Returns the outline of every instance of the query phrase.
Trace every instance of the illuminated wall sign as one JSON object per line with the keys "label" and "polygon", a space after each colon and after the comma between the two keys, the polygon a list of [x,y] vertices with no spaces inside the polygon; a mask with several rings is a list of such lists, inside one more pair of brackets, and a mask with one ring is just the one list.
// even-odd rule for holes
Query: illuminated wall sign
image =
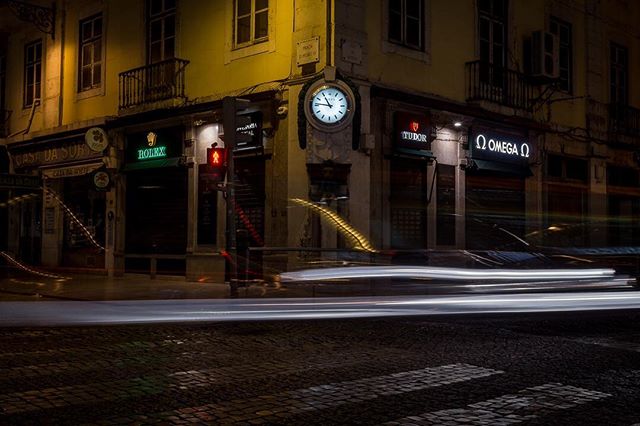
{"label": "illuminated wall sign", "polygon": [[159,146],[150,148],[143,149],[139,149],[137,159],[140,160],[152,159],[159,158],[163,158],[167,156],[166,150],[166,146]]}
{"label": "illuminated wall sign", "polygon": [[182,144],[184,133],[182,127],[172,127],[174,128],[156,129],[134,134],[130,134],[127,138],[126,155],[126,163],[146,163],[161,159],[179,158],[182,154],[183,149]]}
{"label": "illuminated wall sign", "polygon": [[530,158],[535,154],[532,145],[526,136],[495,132],[495,131],[482,128],[475,128],[470,131],[469,138],[469,146],[471,158],[520,165],[524,167],[529,165]]}
{"label": "illuminated wall sign", "polygon": [[262,111],[257,111],[252,113],[240,116],[249,121],[238,127],[236,132],[250,136],[250,140],[246,141],[242,140],[236,141],[235,151],[249,149],[261,148],[263,146],[262,135]]}
{"label": "illuminated wall sign", "polygon": [[396,148],[402,148],[414,150],[431,150],[431,127],[429,119],[427,115],[402,112],[395,112],[395,137],[394,144]]}

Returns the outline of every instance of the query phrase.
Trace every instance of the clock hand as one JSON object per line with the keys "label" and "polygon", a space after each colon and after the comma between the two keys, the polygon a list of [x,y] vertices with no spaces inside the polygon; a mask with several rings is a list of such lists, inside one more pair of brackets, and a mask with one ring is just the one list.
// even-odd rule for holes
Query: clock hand
{"label": "clock hand", "polygon": [[323,95],[325,99],[326,103],[327,101],[327,106],[329,106],[329,108],[332,108],[332,106],[329,102],[325,94],[323,92]]}

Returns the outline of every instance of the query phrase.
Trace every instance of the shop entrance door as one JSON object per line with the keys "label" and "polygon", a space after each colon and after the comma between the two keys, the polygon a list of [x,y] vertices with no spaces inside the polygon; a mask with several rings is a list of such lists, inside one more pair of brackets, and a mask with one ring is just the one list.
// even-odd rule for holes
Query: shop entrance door
{"label": "shop entrance door", "polygon": [[425,162],[407,159],[391,159],[390,189],[391,247],[397,249],[427,249],[427,166]]}
{"label": "shop entrance door", "polygon": [[[159,168],[134,171],[127,173],[126,226],[126,252],[127,256],[125,268],[128,272],[150,272],[150,263],[149,256],[136,258],[136,255],[162,255],[157,260],[157,274],[182,275],[186,274],[186,262],[185,258],[187,242],[187,174],[184,168]],[[166,255],[177,255],[172,258]]]}
{"label": "shop entrance door", "polygon": [[[244,158],[240,157],[235,160],[236,183],[235,192],[236,229],[247,229],[250,247],[264,247],[265,209],[265,162],[263,157],[256,157]],[[252,252],[250,262],[249,268],[252,279],[262,275],[262,254],[258,252]]]}

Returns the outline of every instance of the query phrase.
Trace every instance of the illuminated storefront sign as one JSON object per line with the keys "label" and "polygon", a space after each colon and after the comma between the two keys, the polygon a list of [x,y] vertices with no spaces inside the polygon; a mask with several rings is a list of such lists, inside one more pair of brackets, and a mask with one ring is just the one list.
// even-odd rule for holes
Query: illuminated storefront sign
{"label": "illuminated storefront sign", "polygon": [[506,141],[489,138],[483,134],[479,134],[475,139],[475,144],[474,146],[475,150],[486,150],[497,153],[506,154],[512,156],[519,156],[525,158],[529,158],[530,154],[530,148],[527,142],[518,143],[510,141]]}
{"label": "illuminated storefront sign", "polygon": [[502,133],[483,128],[475,128],[470,130],[469,139],[469,148],[472,159],[486,160],[495,162],[506,163],[523,167],[527,167],[534,153],[532,144],[525,135]]}
{"label": "illuminated storefront sign", "polygon": [[167,156],[166,150],[166,146],[159,146],[155,147],[143,149],[139,149],[137,153],[138,153],[137,159],[140,160],[163,158]]}
{"label": "illuminated storefront sign", "polygon": [[248,136],[246,139],[240,138],[236,142],[235,151],[250,149],[262,148],[263,144],[262,135],[262,126],[263,118],[261,110],[248,114],[240,115],[243,125],[238,126],[236,130],[238,134],[242,134]]}
{"label": "illuminated storefront sign", "polygon": [[431,150],[431,127],[429,119],[427,115],[402,112],[395,112],[395,132],[394,144],[395,148],[414,150]]}
{"label": "illuminated storefront sign", "polygon": [[183,127],[172,127],[170,128],[156,129],[134,134],[128,135],[127,139],[126,154],[126,169],[139,168],[149,168],[174,166],[179,160],[183,152],[182,142],[184,137]]}

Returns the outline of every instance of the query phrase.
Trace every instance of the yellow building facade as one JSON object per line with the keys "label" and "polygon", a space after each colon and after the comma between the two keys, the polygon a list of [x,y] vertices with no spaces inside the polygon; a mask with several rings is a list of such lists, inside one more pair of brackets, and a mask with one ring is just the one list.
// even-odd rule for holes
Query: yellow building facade
{"label": "yellow building facade", "polygon": [[[207,148],[224,145],[224,97],[247,98],[238,132],[244,137],[234,153],[235,227],[247,230],[255,278],[297,265],[298,249],[319,248],[332,259],[353,246],[347,231],[294,199],[309,201],[337,214],[379,250],[413,251],[460,248],[490,249],[510,246],[511,234],[523,239],[555,227],[594,223],[613,217],[626,217],[627,233],[607,224],[605,232],[579,231],[574,244],[631,246],[638,231],[640,162],[640,91],[631,77],[639,66],[638,5],[626,1],[388,0],[215,0],[59,1],[32,3],[47,19],[35,23],[10,4],[3,5],[0,19],[4,147],[11,162],[0,172],[42,178],[41,190],[4,186],[5,201],[32,194],[4,208],[4,250],[29,263],[115,274],[134,272],[182,275],[191,280],[224,280],[228,200],[208,175]],[[350,122],[314,123],[314,90],[338,81],[352,97]],[[486,238],[496,227],[509,231]]]}

